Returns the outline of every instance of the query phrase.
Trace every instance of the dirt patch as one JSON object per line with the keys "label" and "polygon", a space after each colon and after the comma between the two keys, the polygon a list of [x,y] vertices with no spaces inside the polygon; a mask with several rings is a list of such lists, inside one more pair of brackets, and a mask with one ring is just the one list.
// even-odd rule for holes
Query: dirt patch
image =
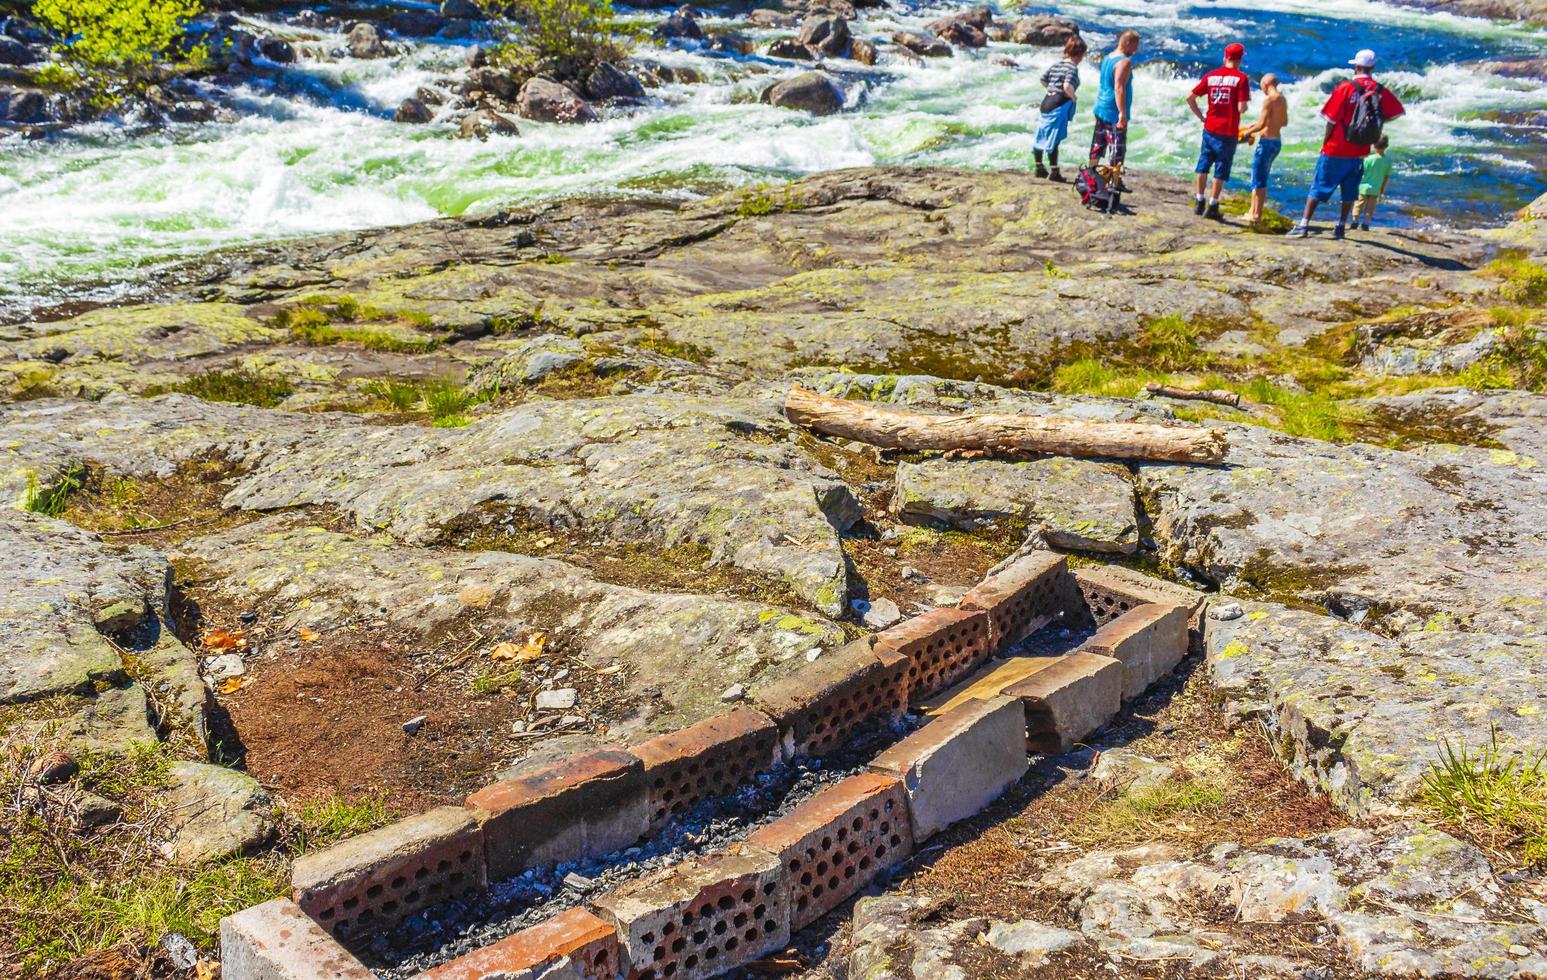
{"label": "dirt patch", "polygon": [[82,528],[98,533],[111,542],[164,548],[198,534],[202,534],[255,519],[260,515],[226,510],[220,505],[238,471],[229,461],[219,457],[182,464],[173,476],[161,479],[139,479],[112,475],[93,463],[87,466],[78,486],[66,496],[60,517]]}

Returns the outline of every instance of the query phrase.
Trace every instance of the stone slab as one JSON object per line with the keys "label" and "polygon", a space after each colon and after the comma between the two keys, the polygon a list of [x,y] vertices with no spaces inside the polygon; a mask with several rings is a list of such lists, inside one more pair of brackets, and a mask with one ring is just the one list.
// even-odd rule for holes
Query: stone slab
{"label": "stone slab", "polygon": [[1049,666],[1004,689],[1004,696],[1019,699],[1024,705],[1027,747],[1035,751],[1052,754],[1066,751],[1108,722],[1120,709],[1125,675],[1123,665],[1114,659],[1093,654],[1078,652],[1054,658]]}
{"label": "stone slab", "polygon": [[1157,603],[1147,603],[1128,611],[1100,628],[1095,635],[1081,646],[1084,651],[1118,660],[1124,667],[1123,701],[1128,701],[1140,696],[1153,684],[1176,668],[1187,654],[1189,643],[1188,620],[1190,611],[1187,607]]}

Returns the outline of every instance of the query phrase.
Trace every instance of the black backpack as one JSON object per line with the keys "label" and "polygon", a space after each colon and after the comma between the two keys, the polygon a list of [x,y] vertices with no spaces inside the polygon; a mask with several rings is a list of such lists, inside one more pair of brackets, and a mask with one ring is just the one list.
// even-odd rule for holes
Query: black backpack
{"label": "black backpack", "polygon": [[1382,134],[1384,121],[1381,108],[1381,98],[1384,93],[1384,88],[1377,83],[1373,87],[1362,91],[1356,103],[1352,114],[1345,128],[1345,136],[1348,142],[1355,145],[1366,146],[1372,145],[1378,141]]}

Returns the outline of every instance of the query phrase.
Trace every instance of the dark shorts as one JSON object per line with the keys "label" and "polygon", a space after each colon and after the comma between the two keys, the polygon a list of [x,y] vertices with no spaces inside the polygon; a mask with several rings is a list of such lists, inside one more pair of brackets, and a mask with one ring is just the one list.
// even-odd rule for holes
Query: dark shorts
{"label": "dark shorts", "polygon": [[1357,200],[1363,172],[1363,159],[1334,157],[1323,154],[1318,161],[1310,197],[1321,203],[1329,201],[1335,191],[1341,191],[1341,203],[1351,203]]}
{"label": "dark shorts", "polygon": [[1202,138],[1202,144],[1195,172],[1199,174],[1205,173],[1213,166],[1215,178],[1221,181],[1228,181],[1232,167],[1238,140],[1205,131]]}
{"label": "dark shorts", "polygon": [[1254,190],[1267,189],[1273,165],[1282,150],[1282,139],[1261,138],[1258,142],[1253,159],[1251,171],[1250,188]]}

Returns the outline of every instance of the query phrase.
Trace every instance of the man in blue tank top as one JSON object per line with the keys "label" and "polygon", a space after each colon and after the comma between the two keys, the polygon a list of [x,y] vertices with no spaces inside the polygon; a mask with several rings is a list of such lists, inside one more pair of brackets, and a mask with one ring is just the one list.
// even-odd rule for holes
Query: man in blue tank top
{"label": "man in blue tank top", "polygon": [[1095,128],[1090,156],[1091,166],[1107,163],[1122,164],[1126,155],[1127,133],[1132,103],[1132,58],[1140,48],[1140,36],[1137,31],[1127,30],[1120,35],[1116,49],[1107,55],[1101,66],[1101,87],[1094,106]]}

